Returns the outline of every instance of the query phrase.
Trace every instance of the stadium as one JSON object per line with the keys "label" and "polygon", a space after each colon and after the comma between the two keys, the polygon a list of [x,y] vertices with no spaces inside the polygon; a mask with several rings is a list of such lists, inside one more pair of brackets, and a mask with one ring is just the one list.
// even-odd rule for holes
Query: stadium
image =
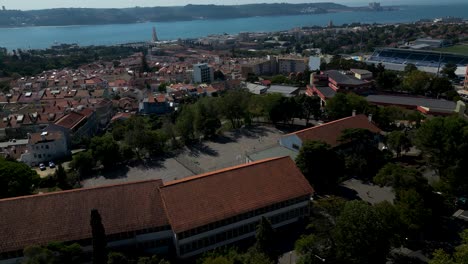
{"label": "stadium", "polygon": [[442,52],[413,50],[409,49],[387,48],[377,48],[367,61],[370,65],[371,63],[376,64],[380,63],[384,65],[386,69],[398,71],[403,71],[407,64],[413,64],[417,66],[419,70],[431,73],[437,73],[445,64],[450,63],[456,64],[458,67],[456,74],[460,76],[464,76],[466,67],[468,64],[468,56],[458,54]]}

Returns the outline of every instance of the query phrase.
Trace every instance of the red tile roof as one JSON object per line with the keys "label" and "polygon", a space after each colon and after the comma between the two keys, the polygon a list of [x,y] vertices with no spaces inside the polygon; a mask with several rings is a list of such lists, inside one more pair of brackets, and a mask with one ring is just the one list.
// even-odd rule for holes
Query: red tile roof
{"label": "red tile roof", "polygon": [[31,136],[31,138],[29,142],[30,144],[34,144],[42,142],[46,142],[58,140],[62,138],[63,137],[63,133],[59,131],[51,131],[53,132],[48,132],[42,136],[43,132],[33,133],[29,136]]}
{"label": "red tile roof", "polygon": [[288,157],[281,157],[242,165],[167,183],[160,190],[169,220],[174,231],[178,233],[250,211],[290,199],[312,194],[313,189],[292,160]]}
{"label": "red tile roof", "polygon": [[318,126],[306,129],[289,134],[289,135],[294,134],[298,136],[302,141],[311,140],[318,140],[323,141],[329,144],[333,147],[340,145],[339,139],[343,131],[347,129],[359,128],[363,129],[367,129],[375,133],[380,133],[381,131],[378,127],[368,120],[368,118],[364,115],[356,115],[326,123]]}
{"label": "red tile roof", "polygon": [[97,209],[101,215],[106,234],[114,234],[164,226],[168,224],[158,187],[162,185],[162,180],[145,181],[93,188],[82,189],[14,198],[0,200],[0,252],[6,252],[20,250],[29,245],[45,244],[51,241],[75,241],[91,237],[90,218],[91,209]]}
{"label": "red tile roof", "polygon": [[55,124],[66,128],[71,129],[75,127],[78,124],[84,119],[86,118],[83,114],[76,112],[71,112],[71,113],[65,116],[56,122]]}

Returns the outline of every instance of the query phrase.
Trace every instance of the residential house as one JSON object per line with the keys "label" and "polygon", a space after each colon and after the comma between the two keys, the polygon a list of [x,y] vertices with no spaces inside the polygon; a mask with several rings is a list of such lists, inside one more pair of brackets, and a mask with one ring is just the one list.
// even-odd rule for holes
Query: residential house
{"label": "residential house", "polygon": [[63,132],[59,131],[42,131],[44,132],[33,133],[28,136],[28,142],[26,151],[21,155],[19,160],[31,166],[36,166],[43,163],[55,160],[62,159],[67,156],[71,155],[71,153],[67,143],[66,136]]}
{"label": "residential house", "polygon": [[160,94],[154,95],[150,92],[149,91],[148,96],[148,97],[144,99],[141,103],[140,101],[139,109],[140,113],[145,115],[152,114],[165,114],[171,112],[171,108],[164,94]]}
{"label": "residential house", "polygon": [[75,145],[81,142],[82,139],[92,137],[97,131],[99,127],[99,123],[97,119],[96,113],[92,109],[86,108],[80,109],[75,109],[71,111],[71,112],[55,122],[56,127],[58,127],[62,129],[70,139],[70,144]]}

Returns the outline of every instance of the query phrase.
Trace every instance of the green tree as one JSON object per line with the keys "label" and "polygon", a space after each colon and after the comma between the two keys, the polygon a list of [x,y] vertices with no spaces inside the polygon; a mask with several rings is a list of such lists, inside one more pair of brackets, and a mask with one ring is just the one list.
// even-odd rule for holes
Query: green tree
{"label": "green tree", "polygon": [[338,184],[340,178],[344,176],[344,166],[343,162],[331,148],[331,146],[323,142],[317,141],[305,141],[299,152],[299,154],[296,159],[296,163],[304,175],[314,187],[316,191],[320,193],[327,192],[334,189]]}
{"label": "green tree", "polygon": [[388,163],[380,170],[374,178],[375,183],[381,186],[391,186],[397,193],[402,190],[415,189],[421,191],[427,190],[428,186],[428,182],[426,178],[424,178],[420,172],[415,169],[401,166],[397,164],[392,163]]}
{"label": "green tree", "polygon": [[99,137],[93,137],[91,140],[90,148],[92,152],[94,158],[99,160],[103,166],[107,168],[112,166],[121,161],[119,145],[113,138],[111,134],[108,133],[103,136]]}
{"label": "green tree", "polygon": [[373,207],[362,201],[352,201],[347,203],[337,221],[334,233],[334,239],[336,247],[336,252],[339,259],[346,263],[354,264],[369,263],[385,263],[387,255],[390,249],[389,233],[384,221],[380,217]]}
{"label": "green tree", "polygon": [[23,251],[24,256],[24,260],[20,263],[25,264],[51,264],[56,263],[56,259],[53,251],[50,250],[44,247],[38,246],[28,246],[30,247],[26,247]]}
{"label": "green tree", "polygon": [[273,76],[271,80],[272,84],[289,84],[290,82],[290,81],[286,76],[282,75],[276,75],[274,76]]}
{"label": "green tree", "polygon": [[218,129],[221,128],[221,121],[219,118],[218,109],[216,103],[215,98],[203,98],[197,102],[194,106],[195,117],[194,122],[195,129],[205,137],[210,138],[215,136]]}
{"label": "green tree", "polygon": [[186,143],[194,139],[195,135],[195,130],[193,120],[194,122],[195,114],[193,110],[193,108],[189,105],[187,105],[182,108],[180,115],[176,118],[175,128],[182,140]]}
{"label": "green tree", "polygon": [[433,253],[433,257],[429,262],[429,264],[456,264],[458,263],[454,262],[453,258],[443,250],[442,249],[438,249]]}
{"label": "green tree", "polygon": [[75,243],[68,245],[61,242],[52,242],[47,245],[47,249],[53,251],[56,258],[56,260],[57,264],[62,263],[78,264],[83,263],[84,259],[84,253],[82,248],[79,244]]}
{"label": "green tree", "polygon": [[416,236],[428,222],[432,214],[431,210],[426,205],[423,197],[419,192],[414,189],[410,189],[406,190],[402,190],[398,191],[397,196],[397,200],[395,204],[398,211],[403,224],[405,225],[408,231],[408,235],[412,236]]}
{"label": "green tree", "polygon": [[65,190],[70,189],[71,187],[68,181],[68,176],[66,171],[62,165],[60,164],[59,163],[55,172],[54,177],[57,182],[57,185],[60,189]]}
{"label": "green tree", "polygon": [[367,113],[369,108],[368,102],[362,97],[352,93],[345,94],[343,93],[337,93],[335,96],[327,101],[326,109],[329,116],[333,119],[338,119],[351,116],[354,110],[358,113]]}
{"label": "green tree", "polygon": [[265,255],[272,260],[276,261],[278,257],[278,254],[276,246],[276,239],[275,232],[269,220],[264,217],[262,217],[257,227],[256,234],[256,242],[254,247],[256,251]]}
{"label": "green tree", "polygon": [[406,65],[404,69],[405,73],[410,73],[410,72],[418,70],[417,66],[415,64],[409,63],[407,64]]}
{"label": "green tree", "polygon": [[378,74],[375,80],[377,89],[383,91],[395,91],[399,89],[401,84],[401,78],[395,72],[389,71],[385,71]]}
{"label": "green tree", "polygon": [[15,161],[7,161],[0,157],[0,198],[4,198],[27,195],[32,194],[38,186],[40,178],[37,173],[24,163],[20,163]]}
{"label": "green tree", "polygon": [[170,264],[170,262],[164,259],[161,259],[156,256],[151,256],[153,257],[140,257],[137,262],[137,264]]}
{"label": "green tree", "polygon": [[158,91],[161,93],[166,93],[167,91],[167,85],[168,87],[167,83],[164,82],[162,83],[158,86]]}
{"label": "green tree", "polygon": [[457,77],[457,75],[455,73],[457,69],[458,66],[456,64],[452,63],[448,63],[444,65],[441,71],[441,73],[451,79],[453,79]]}
{"label": "green tree", "polygon": [[332,254],[332,249],[333,245],[331,240],[311,234],[312,235],[302,236],[295,244],[295,251],[299,254],[299,258],[297,263],[302,264],[317,264],[322,263],[328,260],[328,261],[332,262],[334,257]]}
{"label": "green tree", "polygon": [[123,254],[118,252],[110,252],[108,255],[108,259],[107,264],[129,264],[131,263],[127,257]]}
{"label": "green tree", "polygon": [[92,231],[92,243],[93,249],[92,256],[93,264],[106,264],[108,259],[106,236],[105,231],[100,214],[99,214],[98,210],[94,209],[91,212],[91,218],[90,223]]}
{"label": "green tree", "polygon": [[83,263],[84,259],[83,251],[80,245],[75,243],[70,245],[66,245],[60,242],[52,242],[45,246],[31,246],[27,247],[23,250],[24,258],[21,263],[26,264],[60,264],[65,263],[76,264]]}
{"label": "green tree", "polygon": [[92,170],[95,166],[95,160],[93,157],[92,153],[89,149],[88,151],[80,152],[73,156],[72,161],[70,164],[70,167],[78,172],[81,178],[82,177],[89,175],[92,171]]}
{"label": "green tree", "polygon": [[387,136],[387,142],[389,149],[395,152],[397,156],[397,157],[401,157],[401,153],[404,152],[408,152],[412,146],[411,141],[405,133],[406,132],[398,131],[391,131]]}
{"label": "green tree", "polygon": [[454,88],[452,84],[448,78],[442,77],[433,77],[431,81],[429,88],[429,90],[433,96],[437,97],[442,94],[444,94],[451,91],[454,91]]}
{"label": "green tree", "polygon": [[234,91],[229,91],[223,96],[221,98],[219,105],[220,114],[230,121],[232,128],[237,129],[235,128],[240,128],[242,124],[242,120],[250,118],[248,111],[247,112],[251,94],[245,90],[232,90]]}
{"label": "green tree", "polygon": [[443,180],[448,182],[451,187],[453,192],[462,194],[466,193],[466,188],[468,185],[468,180],[465,176],[464,170],[468,161],[468,122],[456,116],[443,118],[441,117],[434,118],[424,122],[415,134],[415,145],[422,151],[429,165],[436,170]]}
{"label": "green tree", "polygon": [[404,78],[402,83],[405,90],[414,94],[424,95],[427,92],[430,85],[431,78],[429,74],[416,70],[408,73]]}
{"label": "green tree", "polygon": [[460,236],[462,240],[461,244],[455,248],[455,252],[451,255],[447,253],[443,250],[442,249],[438,249],[433,253],[433,257],[429,262],[429,264],[466,264],[468,260],[468,229],[466,229],[460,233]]}
{"label": "green tree", "polygon": [[296,103],[300,108],[299,117],[304,118],[306,121],[306,125],[309,125],[309,121],[312,115],[315,119],[319,119],[321,115],[321,111],[320,98],[318,97],[313,97],[305,95],[302,95],[300,96],[295,97]]}
{"label": "green tree", "polygon": [[351,176],[357,176],[361,178],[368,178],[373,177],[385,162],[383,153],[378,148],[376,139],[377,135],[366,129],[345,129],[339,139],[341,145],[337,151],[344,161],[347,174]]}

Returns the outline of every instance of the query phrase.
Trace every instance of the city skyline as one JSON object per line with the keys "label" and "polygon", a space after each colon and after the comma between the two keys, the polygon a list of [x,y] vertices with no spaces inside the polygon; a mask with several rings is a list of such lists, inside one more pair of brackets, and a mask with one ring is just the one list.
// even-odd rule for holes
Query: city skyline
{"label": "city skyline", "polygon": [[[126,0],[104,0],[100,1],[86,0],[79,1],[69,0],[48,0],[33,2],[29,1],[25,2],[12,0],[1,0],[0,4],[8,9],[32,10],[37,9],[64,8],[122,8],[139,6],[142,7],[165,6],[181,6],[189,4],[193,4],[193,2],[188,0],[160,0],[156,1],[152,0],[134,0],[130,1]],[[378,1],[383,5],[434,4],[440,4],[440,2],[432,0],[382,0]],[[234,5],[249,4],[257,2],[253,0],[225,1],[217,0],[200,0],[195,4],[203,4]],[[373,1],[353,0],[337,0],[331,2],[353,6],[364,6]],[[276,1],[266,0],[261,3],[280,3],[284,2],[291,3],[307,3],[324,2],[321,1],[291,0],[283,1]],[[465,0],[449,0],[443,4],[464,3]]]}

